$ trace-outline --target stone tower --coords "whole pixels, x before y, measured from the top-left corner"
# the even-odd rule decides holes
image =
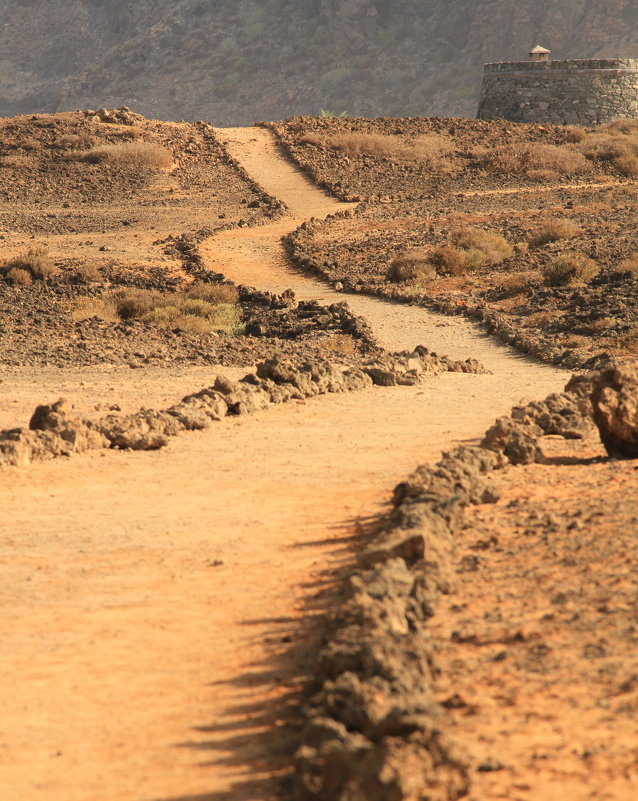
[[[520,122],[596,125],[618,118],[638,118],[638,59],[550,60],[550,51],[538,44],[530,53],[530,61],[500,62],[485,64],[483,84],[477,115],[480,120],[500,118]]]

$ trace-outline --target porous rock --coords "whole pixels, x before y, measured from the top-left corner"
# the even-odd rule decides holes
[[[608,454],[613,457],[638,458],[638,362],[635,361],[616,365],[593,376],[591,398],[594,420],[599,430],[601,439]]]

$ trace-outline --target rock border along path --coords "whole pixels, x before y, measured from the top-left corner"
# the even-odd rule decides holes
[[[293,745],[282,736],[287,710],[316,650],[317,637],[305,617],[329,574],[350,558],[343,542],[357,532],[356,522],[385,511],[389,490],[421,461],[437,459],[441,449],[475,437],[523,395],[542,396],[564,384],[564,373],[534,363],[490,341],[472,325],[403,306],[352,297],[353,310],[366,315],[383,344],[396,349],[420,343],[453,356],[482,358],[494,375],[443,374],[415,387],[375,388],[275,407],[248,417],[229,418],[212,430],[175,437],[164,450],[142,453],[102,451],[0,473],[0,504],[2,508],[0,599],[10,614],[3,616],[0,664],[0,797],[40,801],[181,801],[192,799],[247,801],[272,797],[271,779],[288,766]],[[223,132],[226,138],[246,141],[254,150],[252,161],[231,144],[247,171],[288,205],[294,215],[258,229],[223,232],[205,244],[209,262],[234,279],[270,288],[276,285],[331,302],[345,298],[287,269],[278,239],[305,218],[343,208],[314,187],[278,155],[273,138],[259,129]]]

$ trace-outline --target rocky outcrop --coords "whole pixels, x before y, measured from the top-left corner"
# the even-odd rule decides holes
[[[591,398],[594,419],[599,430],[602,442],[611,457],[638,458],[638,361],[614,366],[597,374],[592,381]]]

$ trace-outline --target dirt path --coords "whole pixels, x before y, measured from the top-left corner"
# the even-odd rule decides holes
[[[534,364],[487,340],[475,327],[413,309],[356,297],[351,305],[366,315],[385,344],[394,348],[422,343],[451,354],[482,357],[496,373],[490,376],[443,374],[420,387],[376,389],[274,408],[245,419],[229,419],[209,431],[177,438],[163,451],[151,453],[98,453],[0,474],[0,502],[3,522],[0,534],[0,597],[4,608],[0,667],[0,798],[34,801],[242,801],[272,797],[269,779],[285,766],[289,748],[282,733],[287,701],[303,674],[313,643],[300,621],[328,572],[348,556],[343,543],[356,532],[355,521],[380,513],[393,485],[419,462],[436,458],[442,448],[477,437],[494,417],[525,395],[541,396],[563,384],[565,374]],[[330,212],[336,205],[276,157],[266,132],[254,129],[227,135],[257,142],[252,159],[241,159],[265,188],[281,197],[299,217],[213,239],[207,250],[210,261],[220,264],[227,275],[259,286],[290,285],[300,294],[333,300],[331,292],[287,271],[279,256],[278,238],[302,217]],[[138,401],[147,401],[142,385]]]

